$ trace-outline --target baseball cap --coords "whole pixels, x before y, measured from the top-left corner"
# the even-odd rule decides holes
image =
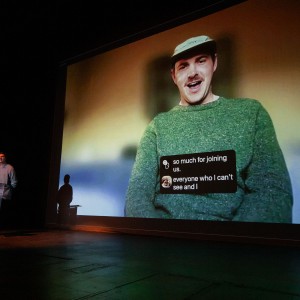
[[[208,51],[214,53],[216,52],[216,44],[215,40],[214,40],[208,36],[204,35],[200,35],[202,36],[198,36],[190,38],[178,45],[176,47],[172,56],[171,57],[171,62],[172,66],[180,59],[187,57],[192,56],[197,53],[200,49],[206,51]]]

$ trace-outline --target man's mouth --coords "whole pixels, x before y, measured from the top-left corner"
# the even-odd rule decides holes
[[[187,84],[188,89],[189,88],[193,90],[199,88],[202,82],[203,81],[194,81]]]

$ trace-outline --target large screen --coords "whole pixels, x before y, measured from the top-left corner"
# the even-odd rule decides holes
[[[257,194],[244,210],[238,221],[300,223],[300,86],[298,82],[300,75],[300,3],[296,1],[271,1],[249,0],[208,15],[200,17],[132,42],[68,63],[66,75],[65,105],[59,185],[63,185],[64,177],[68,173],[73,190],[72,205],[78,205],[77,215],[85,216],[171,218],[201,220],[235,220],[244,197],[248,197],[253,191]],[[242,104],[232,114],[211,113],[210,119],[215,122],[213,131],[209,120],[196,133],[191,128],[186,135],[186,145],[179,145],[177,133],[187,127],[186,122],[193,124],[194,120],[179,114],[166,123],[159,118],[153,123],[155,117],[171,110],[176,111],[180,101],[179,91],[171,76],[170,58],[176,46],[188,39],[202,35],[208,36],[216,41],[218,64],[213,76],[212,91],[219,99],[206,105],[214,105],[219,102],[226,107],[224,99],[248,98],[257,100],[249,106]],[[145,167],[141,177],[131,178],[139,171],[133,168],[146,129],[150,136],[156,133],[160,121],[168,127],[159,131],[160,137],[165,133],[164,146],[157,140],[153,147],[156,151],[156,157],[149,154],[149,165]],[[259,135],[257,127],[261,127],[261,140],[273,140],[272,130],[265,130],[270,116],[284,163],[280,162],[276,152],[268,142],[255,145],[245,142],[253,134]],[[260,148],[264,167],[247,167],[253,164],[255,148]],[[148,205],[155,202],[149,213],[134,213],[133,205]],[[261,117],[262,123],[249,125],[250,111],[255,109],[256,121]],[[190,141],[205,143],[201,136],[205,135],[208,147],[194,147]],[[130,192],[135,195],[128,195],[130,182],[138,186]],[[245,183],[241,181],[252,171],[252,179]],[[291,196],[286,187],[285,180],[291,183]],[[249,155],[248,161],[241,163],[241,157]],[[267,170],[271,162],[279,167]],[[152,140],[143,153],[148,153],[151,147]],[[232,120],[235,125],[227,127],[228,120]],[[282,165],[286,164],[288,180]],[[135,197],[134,201],[128,204],[129,197]],[[156,159],[156,168],[150,165]],[[256,218],[256,213],[266,217]],[[140,165],[148,165],[146,159]],[[150,185],[153,191],[147,192]],[[149,193],[152,200],[147,200]],[[247,216],[247,208],[251,217]]]

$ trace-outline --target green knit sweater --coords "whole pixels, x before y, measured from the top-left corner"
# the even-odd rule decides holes
[[[282,152],[278,143],[272,121],[268,113],[257,100],[249,99],[228,99],[220,97],[218,100],[204,105],[186,106],[177,106],[167,112],[158,114],[148,125],[140,142],[126,197],[125,215],[131,217],[164,218],[201,220],[265,222],[291,222],[293,200],[290,179]],[[160,194],[160,182],[159,169],[161,156],[166,156],[208,152],[226,150],[235,150],[236,156],[237,191],[233,193],[189,194]]]

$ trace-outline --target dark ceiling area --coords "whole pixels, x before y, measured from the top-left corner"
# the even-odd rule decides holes
[[[53,1],[28,1],[21,3],[7,0],[0,4],[1,27],[4,31],[6,43],[13,57],[16,58],[23,53],[25,57],[31,55],[46,55],[56,60],[63,60],[100,46],[114,42],[127,37],[145,34],[155,33],[158,28],[163,29],[168,28],[168,24],[182,23],[196,15],[206,15],[217,10],[242,1],[211,0],[190,1],[186,3],[179,3],[172,1],[164,1],[160,3],[152,1],[110,1],[106,0],[98,1],[73,1],[69,0]]]

